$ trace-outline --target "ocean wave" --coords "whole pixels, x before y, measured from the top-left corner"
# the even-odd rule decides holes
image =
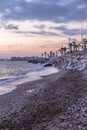
[[[4,84],[15,81],[16,80],[22,79],[27,77],[25,76],[27,75],[22,75],[20,76],[16,76],[18,77],[5,79],[0,80],[0,85]]]
[[[59,71],[57,68],[53,67],[45,67],[47,68],[43,67],[42,68],[32,71],[31,71],[25,75],[30,76],[42,76],[51,74],[56,73]]]
[[[55,73],[57,73],[59,70],[57,68],[51,67],[45,67],[47,68],[42,67],[42,68],[35,70],[28,71],[26,74],[18,76],[11,78],[6,79],[6,78],[2,80],[0,80],[0,95],[13,91],[16,87],[16,86],[25,82],[33,81],[41,78],[41,76],[49,75]]]
[[[8,83],[13,82],[17,80],[23,79],[30,78],[33,76],[35,77],[36,75],[36,77],[43,76],[55,73],[59,72],[58,71],[58,69],[54,67],[48,67],[44,68],[45,67],[35,70],[31,70],[25,74],[23,75],[18,76],[11,78],[7,77],[9,78],[4,78],[0,80],[0,85]]]

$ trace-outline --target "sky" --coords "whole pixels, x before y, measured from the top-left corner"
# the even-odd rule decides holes
[[[87,0],[0,0],[0,57],[22,56],[28,56],[39,55],[43,52],[45,51],[49,52],[51,50],[57,51],[61,46],[67,46],[68,44],[68,40],[69,38],[73,39],[75,38],[79,41],[81,41],[81,35],[82,25],[83,23],[84,32],[84,36],[86,39],[87,35]]]

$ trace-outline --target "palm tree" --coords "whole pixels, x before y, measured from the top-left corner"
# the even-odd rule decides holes
[[[53,55],[54,58],[56,56],[54,51],[52,55]]]
[[[74,42],[76,41],[72,42],[73,47],[73,51],[76,51],[76,42]]]
[[[66,47],[63,48],[64,54],[65,54],[67,49],[66,48]]]
[[[72,53],[72,49],[73,45],[74,44],[70,43],[69,44],[70,53]]]
[[[46,60],[47,53],[46,50],[44,53],[45,57]]]
[[[44,54],[42,52],[41,56],[43,57]]]
[[[50,54],[50,58],[54,57],[53,56],[53,52],[51,50],[49,56]]]
[[[58,51],[55,52],[57,58],[58,55]]]
[[[62,46],[59,50],[62,56],[64,53],[64,48]]]

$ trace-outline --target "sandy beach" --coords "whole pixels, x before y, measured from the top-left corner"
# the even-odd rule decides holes
[[[87,96],[86,98],[87,90],[87,83],[86,76],[87,72],[85,71],[72,70],[69,70],[65,71],[61,71],[58,73],[47,76],[44,76],[43,79],[25,83],[18,86],[15,90],[10,93],[6,94],[0,96],[0,130],[86,130],[87,128],[87,122],[86,124],[87,118]]]

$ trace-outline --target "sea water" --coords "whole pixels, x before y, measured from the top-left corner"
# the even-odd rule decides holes
[[[21,84],[25,82],[33,81],[39,79],[41,79],[41,76],[48,75],[53,73],[57,73],[58,72],[57,68],[51,67],[43,67],[43,65],[39,64],[35,64],[29,63],[26,61],[0,61],[0,95],[8,93],[15,89],[17,86],[17,85]]]

